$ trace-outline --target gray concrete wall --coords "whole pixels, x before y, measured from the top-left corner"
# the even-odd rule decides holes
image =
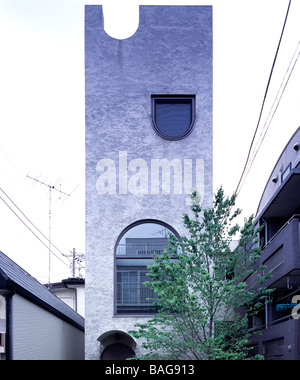
[[[212,146],[213,142],[212,117],[212,8],[208,6],[141,6],[139,30],[127,40],[117,40],[110,37],[104,32],[102,6],[86,6],[85,31],[86,111],[86,359],[100,359],[100,345],[96,338],[110,329],[128,331],[141,317],[126,317],[114,316],[114,250],[117,238],[129,224],[142,219],[156,219],[169,224],[180,233],[184,233],[182,226],[182,213],[188,211],[188,196],[192,185],[198,184],[203,206],[212,205]],[[190,135],[180,141],[168,141],[157,135],[152,126],[151,113],[151,94],[196,94],[196,119],[194,128]],[[157,159],[166,159],[171,166],[170,175],[170,190],[164,194],[160,183],[158,194],[154,193],[152,186],[154,180],[162,181],[161,176],[154,178],[151,171]],[[174,172],[171,163],[181,166],[181,191],[174,187]],[[189,177],[191,166],[193,175]]]

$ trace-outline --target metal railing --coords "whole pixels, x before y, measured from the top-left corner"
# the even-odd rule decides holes
[[[300,220],[300,214],[295,214],[281,227],[280,228],[266,243],[264,247],[264,250],[281,232],[295,219],[296,219]]]
[[[155,253],[160,254],[164,251],[168,244],[140,244],[136,245],[130,244],[118,244],[116,255],[119,256],[127,255],[128,256],[136,256],[142,255],[151,256]]]
[[[151,289],[140,283],[134,282],[117,282],[117,306],[124,305],[128,306],[129,305],[137,306],[142,305],[140,306],[152,304],[152,299],[157,297]]]

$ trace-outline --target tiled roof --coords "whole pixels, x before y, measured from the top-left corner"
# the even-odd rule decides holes
[[[2,252],[0,250],[0,288],[7,287],[8,289],[12,289],[46,309],[60,317],[62,319],[66,320],[84,330],[84,318],[56,296],[42,284]]]

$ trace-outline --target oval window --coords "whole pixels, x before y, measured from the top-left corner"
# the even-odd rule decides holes
[[[195,117],[195,95],[151,95],[152,109],[152,120],[155,131],[163,138],[170,140],[176,140],[184,138],[192,131]]]

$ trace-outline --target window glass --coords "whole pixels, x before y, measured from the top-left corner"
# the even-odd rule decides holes
[[[149,256],[153,255],[154,252],[161,253],[165,249],[168,242],[168,237],[171,232],[168,228],[163,225],[149,222],[150,223],[142,223],[137,225],[130,229],[124,234],[119,243],[117,247],[117,256],[121,255],[132,256],[138,255]]]
[[[186,137],[191,131],[193,127],[195,115],[195,95],[182,95],[178,96],[164,95],[152,95],[152,118],[155,131],[162,137],[171,140],[177,140]]]
[[[149,288],[144,285],[145,281],[151,280],[147,275],[148,271],[147,266],[154,263],[153,258],[154,253],[162,253],[168,244],[168,238],[170,233],[177,234],[162,223],[146,222],[141,222],[128,229],[121,237],[116,247],[116,314],[142,314],[155,313],[157,310],[151,299],[155,298],[154,292]]]
[[[289,163],[289,164],[283,172],[282,174],[282,178],[281,179],[283,183],[289,174],[291,170],[291,163]]]

